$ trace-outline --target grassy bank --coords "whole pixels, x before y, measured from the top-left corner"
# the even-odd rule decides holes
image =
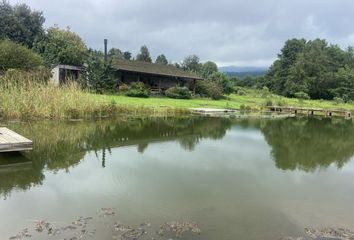
[[[199,108],[203,107],[210,108],[218,108],[241,109],[259,111],[264,109],[268,105],[304,107],[331,109],[344,109],[354,111],[354,103],[346,103],[324,100],[300,100],[292,98],[288,98],[272,94],[264,94],[261,90],[249,89],[245,89],[245,94],[243,95],[232,94],[221,100],[214,100],[206,98],[190,99],[172,99],[164,97],[136,98],[118,95],[98,95],[92,94],[92,98],[97,102],[113,102],[127,106],[137,106],[163,108],[169,107],[176,108]]]
[[[123,114],[127,115],[172,116],[187,114],[190,112],[189,108],[198,108],[202,107],[211,108],[218,108],[239,109],[257,111],[264,110],[267,105],[306,107],[329,109],[339,109],[354,110],[354,104],[320,100],[305,100],[291,99],[275,95],[269,93],[265,94],[263,90],[243,89],[242,95],[232,94],[221,100],[215,100],[204,98],[189,99],[185,100],[181,99],[172,99],[164,97],[137,98],[118,95],[100,95],[91,93],[81,89],[78,85],[73,83],[59,88],[43,82],[40,78],[36,79],[31,75],[21,75],[21,77],[9,74],[0,77],[0,117],[6,119],[72,119],[98,117],[102,117]]]
[[[122,103],[117,104],[112,101],[99,101],[88,92],[81,89],[78,85],[73,83],[63,87],[56,87],[42,82],[33,80],[33,76],[29,76],[28,80],[23,74],[20,82],[12,76],[7,75],[0,78],[0,117],[6,119],[72,119],[96,117],[102,117],[120,114],[141,115],[178,115],[188,113],[188,110],[174,107],[159,108],[137,104],[135,105],[129,105]]]

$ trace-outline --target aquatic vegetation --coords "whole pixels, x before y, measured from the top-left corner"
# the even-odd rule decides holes
[[[160,226],[160,230],[158,232],[159,235],[163,235],[168,231],[173,232],[175,233],[177,238],[181,238],[183,233],[189,231],[199,234],[201,233],[201,231],[197,224],[192,222],[184,221],[185,222],[174,221],[170,221],[172,222],[167,222]]]
[[[331,239],[346,240],[350,240],[354,239],[354,231],[348,229],[340,228],[327,228],[319,229],[309,228],[305,228],[305,233],[312,239]]]
[[[146,234],[147,234],[147,232],[144,228],[145,225],[142,224],[139,228],[134,228],[130,227],[118,222],[117,221],[114,225],[114,230],[116,233],[117,234],[113,235],[113,239],[122,240],[134,240],[139,238]]]
[[[319,229],[309,228],[305,228],[305,233],[310,239],[319,240],[353,240],[354,238],[354,231],[350,230],[351,229],[339,228],[327,228]],[[285,237],[280,240],[306,240],[309,238],[299,237]]]
[[[30,232],[30,228],[25,228],[15,235],[9,238],[9,240],[21,240],[27,238],[31,238],[35,239],[39,236],[46,234],[46,239],[58,239],[56,238],[71,240],[87,239],[87,237],[95,236],[96,232],[97,224],[103,223],[105,227],[104,231],[107,232],[107,226],[113,230],[112,237],[117,240],[136,240],[148,236],[148,239],[157,239],[157,235],[151,230],[149,236],[147,230],[151,228],[151,224],[146,222],[140,224],[139,227],[133,227],[122,223],[118,221],[114,222],[113,226],[107,222],[96,221],[95,217],[86,217],[80,216],[69,224],[61,226],[57,226],[52,222],[45,220],[38,220],[34,221],[33,234]],[[167,231],[176,232],[176,237],[181,238],[183,233],[187,231],[200,234],[201,231],[196,223],[186,221],[186,222],[171,221],[162,224],[158,232],[159,235],[163,235]],[[97,212],[97,217],[99,218],[108,216],[113,217],[115,216],[115,212],[114,208],[100,208]]]
[[[9,240],[20,240],[25,238],[29,238],[33,236],[29,233],[29,229],[27,228],[25,228],[22,230],[15,236],[10,237]]]
[[[102,208],[97,212],[99,212],[99,216],[102,217],[111,216],[115,215],[115,213],[114,208]]]

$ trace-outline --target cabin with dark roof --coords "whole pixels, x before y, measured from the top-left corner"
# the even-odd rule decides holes
[[[152,92],[158,92],[160,93],[171,87],[176,86],[186,86],[195,93],[196,81],[204,79],[194,73],[183,71],[183,70],[170,65],[166,65],[150,63],[138,61],[133,61],[121,59],[113,62],[112,65],[112,69],[115,71],[117,80],[118,86],[122,84],[129,84],[133,82],[142,82],[151,88]]]

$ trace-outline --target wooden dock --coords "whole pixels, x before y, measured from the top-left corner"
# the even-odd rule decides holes
[[[297,114],[302,115],[323,115],[328,117],[335,116],[340,116],[348,118],[352,118],[352,112],[347,110],[327,109],[306,108],[289,107],[275,106],[274,106],[269,106],[267,107],[270,111],[275,112],[289,112],[294,114],[297,115]]]
[[[204,114],[221,114],[232,113],[236,112],[235,110],[231,109],[224,109],[208,108],[191,108],[189,109],[193,112],[191,113]]]
[[[0,127],[0,152],[6,152],[19,151],[32,150],[33,148],[33,142],[30,140],[14,132],[9,129],[4,127]]]

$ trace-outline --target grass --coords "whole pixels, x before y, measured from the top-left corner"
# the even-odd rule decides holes
[[[161,108],[171,107],[174,108],[199,108],[203,107],[210,108],[247,109],[258,111],[264,109],[267,104],[282,106],[305,107],[311,108],[334,109],[344,109],[354,111],[354,103],[338,103],[334,101],[320,100],[301,100],[279,96],[272,94],[265,94],[260,90],[250,89],[246,89],[246,94],[242,95],[232,94],[221,100],[214,100],[206,98],[190,99],[172,99],[164,97],[134,98],[121,95],[98,95],[92,94],[92,98],[97,102],[113,102],[127,106],[137,106]]]
[[[96,117],[103,117],[120,114],[139,115],[177,115],[189,113],[186,109],[167,107],[168,108],[156,108],[148,106],[116,104],[112,101],[111,102],[97,101],[93,95],[86,91],[81,89],[78,84],[72,83],[59,88],[35,79],[32,74],[21,73],[19,78],[18,74],[10,75],[12,74],[0,76],[0,117],[7,119],[72,119]]]
[[[100,95],[91,93],[80,88],[78,84],[72,83],[62,87],[56,87],[46,83],[39,77],[29,73],[14,73],[16,74],[11,73],[0,76],[0,117],[7,119],[72,119],[110,116],[120,114],[146,116],[173,116],[182,115],[190,113],[190,108],[217,108],[240,109],[259,111],[263,110],[268,105],[321,108],[326,109],[344,109],[354,111],[354,103],[338,103],[334,101],[308,100],[303,100],[291,99],[267,93],[261,90],[249,89],[243,89],[243,95],[232,94],[221,100],[214,100],[206,98],[188,99],[174,99],[163,97],[137,98],[118,95]]]

